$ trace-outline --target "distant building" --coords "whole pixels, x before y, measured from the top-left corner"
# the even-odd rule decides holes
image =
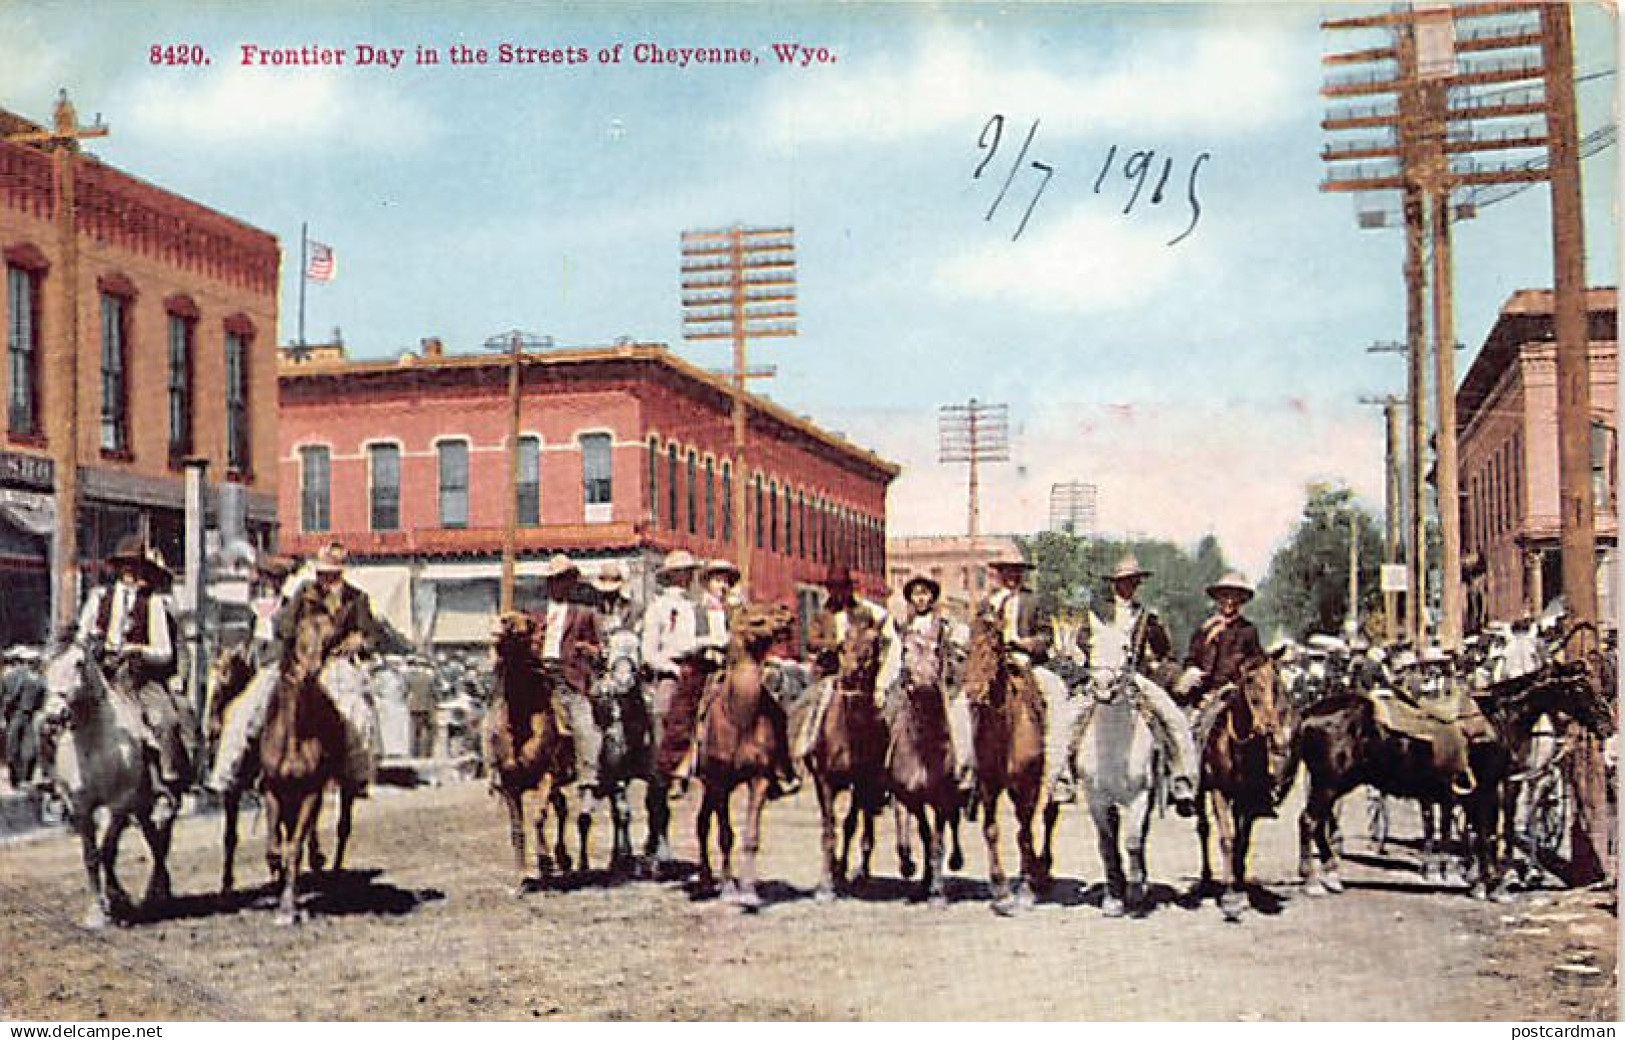
[[[236,484],[234,499],[245,504],[250,537],[268,542],[276,521],[275,345],[279,248],[273,235],[113,168],[89,154],[73,154],[76,298],[69,300],[69,258],[62,247],[62,189],[49,146],[3,140],[41,127],[0,109],[0,246],[5,276],[0,315],[6,334],[7,363],[0,367],[6,413],[0,431],[0,644],[44,639],[55,607],[49,574],[58,549],[52,533],[74,523],[78,534],[79,596],[122,536],[144,532],[177,571],[181,564],[183,513],[182,460],[190,455],[207,459],[209,482]],[[72,464],[80,474],[77,517],[58,517],[55,492],[63,466]],[[67,335],[69,307],[77,308],[78,342]],[[76,444],[66,443],[76,416]]]
[[[523,357],[518,462],[516,604],[537,605],[543,592],[538,574],[552,552],[571,554],[588,578],[608,563],[623,567],[635,598],[652,596],[654,569],[668,550],[682,548],[703,559],[734,556],[734,523],[744,523],[750,539],[753,601],[797,601],[805,615],[817,601],[817,582],[835,561],[851,566],[863,585],[878,592],[885,569],[885,498],[898,467],[757,396],[749,397],[748,472],[738,473],[732,456],[731,393],[727,380],[695,368],[656,343],[530,352]],[[334,537],[348,546],[356,578],[403,636],[423,644],[486,643],[497,605],[508,489],[509,361],[502,353],[450,356],[436,339],[395,360],[352,361],[333,343],[283,351],[280,381],[281,551],[307,556]],[[733,517],[732,488],[745,481],[745,516]]]
[[[988,592],[989,564],[993,559],[1021,553],[1014,538],[993,535],[973,537],[962,535],[894,537],[887,542],[887,569],[889,593],[894,596],[911,577],[922,575],[934,579],[942,587],[942,600],[946,610],[960,620],[967,620],[975,605]]]
[[[1460,386],[1457,396],[1463,559],[1469,626],[1535,614],[1561,593],[1556,364],[1553,336],[1553,293],[1548,290],[1522,290],[1510,297]],[[1588,294],[1593,497],[1598,555],[1599,614],[1609,624],[1617,621],[1618,454],[1616,408],[1618,365],[1617,340],[1617,288],[1592,288]]]

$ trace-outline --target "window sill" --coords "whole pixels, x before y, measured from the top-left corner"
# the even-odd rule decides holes
[[[135,458],[133,452],[126,449],[102,449],[99,456],[106,461],[122,462],[129,463],[134,462]]]
[[[48,448],[48,441],[43,433],[27,433],[14,431],[8,431],[8,440],[13,446],[36,448]]]

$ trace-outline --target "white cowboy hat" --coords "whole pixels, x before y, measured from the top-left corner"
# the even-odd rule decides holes
[[[318,551],[315,562],[315,569],[318,573],[325,572],[342,572],[345,568],[347,561],[347,552],[341,543],[335,541],[327,544]]]
[[[620,590],[625,582],[625,575],[620,565],[616,563],[607,563],[601,567],[595,576],[591,579],[591,583],[598,591],[608,593]]]
[[[1241,592],[1244,596],[1244,601],[1249,600],[1255,595],[1255,590],[1239,572],[1232,571],[1206,587],[1206,592],[1211,598],[1216,598],[1219,591],[1229,590]]]
[[[708,576],[719,573],[725,573],[731,575],[736,581],[741,575],[741,571],[735,564],[725,558],[716,558],[707,561],[704,567],[704,574]]]
[[[549,579],[570,575],[579,575],[579,568],[566,554],[556,553],[548,561],[542,569],[542,577]]]
[[[691,571],[699,569],[701,562],[686,550],[678,549],[669,552],[657,570],[657,574],[662,576],[685,571]]]
[[[1131,553],[1123,556],[1118,562],[1113,572],[1107,578],[1108,583],[1124,579],[1141,579],[1151,576],[1152,572],[1145,570],[1141,568],[1135,555]]]

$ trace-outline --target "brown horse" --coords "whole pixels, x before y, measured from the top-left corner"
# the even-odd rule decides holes
[[[973,622],[966,666],[965,690],[971,705],[978,793],[982,808],[982,825],[988,852],[993,911],[1006,916],[1016,907],[1030,907],[1034,901],[1033,885],[1041,870],[1034,846],[1033,824],[1044,773],[1044,704],[1033,675],[1014,670],[1004,650],[1000,624],[997,618],[980,611]],[[1000,794],[1008,794],[1015,811],[1021,872],[1013,889],[1005,876],[1000,858],[997,812]]]
[[[483,725],[483,751],[493,790],[508,808],[511,841],[519,880],[516,892],[526,891],[526,795],[530,793],[535,812],[537,881],[544,882],[556,869],[566,872],[572,867],[566,846],[567,807],[563,786],[574,778],[574,741],[560,730],[554,713],[549,679],[543,674],[538,643],[539,627],[534,617],[517,612],[502,615],[494,642],[495,658],[495,698]],[[551,855],[545,833],[549,807],[554,811],[557,827]]]
[[[959,847],[958,820],[963,798],[956,782],[945,691],[951,680],[939,672],[939,656],[930,653],[910,654],[905,642],[902,679],[888,694],[890,745],[888,755],[887,779],[894,798],[898,853],[903,877],[912,877],[915,868],[909,841],[909,815],[917,826],[925,856],[920,895],[935,906],[946,905],[943,871],[946,839],[951,836],[953,844],[952,869],[960,869],[963,857]]]
[[[211,765],[220,754],[229,710],[240,707],[249,710],[242,702],[258,673],[248,643],[221,650],[212,663],[206,681],[206,702],[204,718],[204,743]],[[222,894],[231,894],[235,884],[235,856],[239,841],[238,824],[243,796],[256,787],[261,773],[257,743],[251,741],[231,777],[222,777],[219,791],[223,815]],[[335,869],[341,869],[350,834],[355,790],[348,785],[339,784],[340,821]],[[320,872],[325,868],[325,858],[320,848],[319,828],[313,827],[309,839],[308,857],[313,871]],[[319,819],[321,807],[318,803],[316,811]]]
[[[787,605],[742,608],[733,620],[733,636],[726,669],[715,676],[700,731],[696,735],[696,772],[705,788],[695,827],[701,857],[698,885],[705,891],[715,886],[710,860],[710,825],[714,818],[718,825],[718,846],[722,859],[722,897],[751,910],[762,905],[756,890],[756,858],[760,846],[761,818],[780,750],[778,733],[769,712],[778,709],[766,702],[769,695],[763,688],[764,661],[772,645],[791,631],[796,615]],[[734,879],[731,855],[734,835],[729,806],[734,788],[742,784],[748,788],[748,802],[742,851],[744,860],[742,878]]]
[[[266,722],[258,741],[261,781],[268,823],[267,862],[274,883],[282,888],[275,922],[289,925],[303,918],[296,905],[297,884],[306,847],[314,833],[325,787],[340,780],[347,743],[345,723],[332,699],[322,687],[320,677],[336,626],[334,614],[315,596],[303,603],[292,643],[284,658],[281,677],[271,698]],[[334,867],[340,866],[349,827],[347,799],[341,808],[340,841]]]
[[[862,822],[862,858],[856,881],[863,884],[870,877],[876,817],[884,806],[888,734],[874,695],[882,642],[880,627],[866,612],[857,612],[838,653],[839,671],[832,681],[831,699],[807,761],[817,791],[822,823],[823,874],[815,898],[823,902],[834,898],[838,886],[845,884],[853,836]],[[836,854],[837,798],[845,791],[849,795],[839,858]]]
[[[1209,808],[1217,824],[1225,887],[1218,898],[1225,920],[1238,921],[1246,905],[1247,864],[1253,826],[1259,818],[1272,816],[1290,789],[1297,765],[1286,753],[1295,724],[1295,712],[1283,684],[1279,682],[1273,660],[1266,658],[1244,672],[1239,683],[1222,688],[1197,722],[1201,767],[1198,809],[1197,830],[1203,859],[1198,893],[1213,882],[1209,850]],[[1271,748],[1271,733],[1279,741]]]

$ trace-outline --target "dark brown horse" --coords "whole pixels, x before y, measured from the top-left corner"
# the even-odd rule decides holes
[[[705,789],[695,825],[700,854],[699,887],[707,891],[715,885],[710,858],[710,826],[714,819],[718,826],[718,846],[722,860],[722,897],[751,910],[762,905],[756,889],[756,860],[760,845],[762,814],[780,753],[778,730],[768,712],[779,710],[763,687],[765,659],[773,644],[790,633],[796,617],[788,606],[776,604],[764,607],[746,606],[735,615],[727,667],[713,677],[709,700],[696,740],[696,773]],[[744,784],[749,791],[742,847],[744,866],[741,877],[736,881],[731,858],[734,834],[729,805],[734,788]]]
[[[821,901],[831,900],[846,881],[852,840],[861,821],[862,829],[862,857],[856,881],[862,883],[870,878],[876,816],[884,806],[887,741],[887,727],[874,700],[883,637],[879,626],[866,612],[854,612],[853,621],[839,649],[839,672],[832,680],[831,698],[807,761],[818,795],[822,825],[823,871],[816,898]],[[849,793],[839,857],[836,853],[837,800],[843,792]]]
[[[982,808],[982,826],[987,847],[993,911],[1002,915],[1033,903],[1032,887],[1041,869],[1034,848],[1033,826],[1044,772],[1044,709],[1041,694],[1031,674],[1014,670],[1004,650],[999,620],[980,612],[973,623],[966,666],[965,689],[971,705],[978,793]],[[1013,889],[1005,875],[999,853],[998,809],[1000,794],[1008,794],[1015,811],[1021,872]]]
[[[1273,660],[1266,658],[1244,672],[1239,683],[1222,688],[1198,719],[1198,738],[1206,741],[1198,748],[1201,764],[1197,831],[1203,857],[1199,892],[1214,880],[1209,853],[1209,810],[1217,824],[1223,876],[1219,904],[1226,920],[1238,921],[1246,905],[1247,864],[1253,826],[1261,817],[1272,816],[1290,789],[1297,765],[1286,753],[1296,716],[1283,685],[1278,682]],[[1280,741],[1272,748],[1270,734],[1276,734]]]
[[[204,721],[204,744],[211,764],[220,756],[229,713],[234,710],[251,710],[243,698],[259,674],[248,645],[240,644],[221,651],[211,665],[206,681],[207,694]],[[257,741],[250,740],[231,776],[219,777],[223,825],[221,892],[228,895],[235,887],[235,857],[239,841],[239,819],[243,797],[258,785],[261,772]],[[350,834],[355,790],[342,782],[339,786],[340,820],[335,868],[341,869]],[[311,828],[308,857],[312,871],[319,872],[325,868],[325,857],[320,849],[319,826]]]
[[[909,654],[904,636],[903,678],[888,694],[890,745],[888,755],[887,778],[894,799],[898,854],[904,877],[912,877],[915,868],[909,841],[909,816],[918,828],[925,857],[920,894],[935,906],[946,905],[943,874],[945,845],[950,834],[953,842],[952,868],[957,870],[962,863],[958,834],[958,819],[963,799],[954,775],[954,761],[945,697],[950,678],[939,673],[940,657],[933,653]]]
[[[537,640],[539,627],[534,618],[519,611],[502,615],[495,638],[494,700],[483,721],[483,752],[493,792],[502,799],[508,810],[511,840],[518,877],[517,892],[525,892],[527,882],[526,837],[527,794],[535,815],[537,881],[544,882],[555,870],[570,871],[571,863],[566,847],[567,806],[563,788],[574,776],[574,742],[560,730],[553,708],[551,684],[543,672]],[[549,807],[555,812],[556,833],[550,854],[546,832]]]
[[[346,725],[333,701],[321,686],[320,676],[335,628],[334,615],[319,598],[311,597],[302,603],[293,641],[284,658],[281,679],[271,697],[267,718],[258,742],[262,790],[265,800],[268,827],[267,861],[274,883],[282,888],[275,922],[292,925],[303,916],[296,907],[297,884],[307,844],[314,832],[326,784],[339,781],[347,745]],[[334,866],[338,867],[349,830],[348,801],[344,802],[339,823],[340,843]]]

